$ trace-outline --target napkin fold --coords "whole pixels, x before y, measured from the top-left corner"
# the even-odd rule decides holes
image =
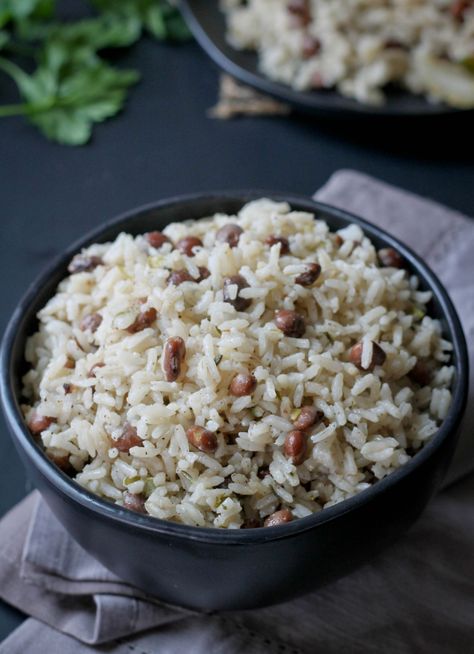
[[[291,111],[291,107],[276,100],[267,95],[261,94],[254,89],[238,81],[230,75],[224,74],[220,78],[218,103],[207,112],[210,117],[225,120],[241,116],[269,116],[288,115]]]
[[[27,654],[45,651],[72,654],[99,652],[114,654],[175,654],[188,651],[194,654],[222,653],[309,654],[313,652],[363,654],[407,654],[417,651],[459,654],[472,650],[474,639],[474,474],[439,494],[413,529],[406,536],[363,568],[319,591],[278,606],[252,611],[202,615],[157,601],[119,579],[91,557],[71,539],[35,491],[0,521],[0,597],[31,616],[0,645],[0,654]],[[357,173],[341,170],[315,196],[320,200],[352,211],[386,228],[420,253],[443,280],[457,306],[468,338],[474,334],[474,299],[471,286],[474,275],[474,224],[458,213]],[[465,426],[456,465],[451,468],[449,480],[458,479],[473,467],[472,408]]]

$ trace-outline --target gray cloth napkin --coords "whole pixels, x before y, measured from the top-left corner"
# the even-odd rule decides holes
[[[177,654],[182,652],[236,654],[243,652],[293,654],[325,652],[406,654],[421,651],[457,654],[474,651],[474,475],[440,494],[410,533],[368,565],[324,589],[294,601],[266,609],[206,616],[163,604],[124,583],[86,554],[67,534],[35,492],[0,521],[0,597],[32,616],[0,646],[0,654],[107,652],[113,654]],[[387,228],[423,255],[442,278],[458,306],[467,335],[474,333],[473,265],[474,224],[456,213],[356,173],[343,171],[334,175],[316,198],[353,211]],[[451,470],[451,480],[465,473],[474,460],[470,426],[464,432],[462,464]]]
[[[72,541],[35,492],[0,521],[0,596],[32,616],[0,645],[0,654],[36,654],[40,652],[71,654],[94,652],[114,654],[247,654],[341,654],[408,654],[419,652],[434,654],[466,654],[474,650],[474,474],[437,496],[415,527],[402,539],[369,564],[330,586],[291,602],[264,609],[210,616],[187,613],[158,603],[130,597],[132,590],[105,570]]]

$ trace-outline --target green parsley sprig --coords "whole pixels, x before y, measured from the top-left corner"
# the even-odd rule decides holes
[[[0,106],[0,117],[22,115],[49,139],[66,145],[82,145],[90,139],[94,125],[119,113],[124,106],[130,87],[138,81],[139,73],[134,70],[124,70],[110,64],[104,57],[104,50],[127,47],[136,42],[145,31],[157,39],[184,40],[190,35],[178,11],[165,0],[89,0],[97,13],[94,17],[70,23],[61,22],[57,19],[55,0],[0,0],[0,69],[15,82],[22,101],[17,104]],[[18,56],[32,57],[34,68],[32,73],[27,72],[17,64]]]

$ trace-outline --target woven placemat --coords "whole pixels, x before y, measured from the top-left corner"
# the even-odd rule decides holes
[[[220,76],[219,93],[219,98],[217,104],[208,111],[210,117],[225,120],[240,116],[269,116],[288,115],[291,111],[291,107],[272,98],[258,92],[246,85],[240,83],[230,76],[226,74]]]

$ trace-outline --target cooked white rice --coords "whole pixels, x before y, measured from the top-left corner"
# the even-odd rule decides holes
[[[458,0],[319,0],[222,0],[223,9],[227,12],[229,41],[236,48],[258,51],[261,71],[270,78],[301,90],[316,88],[335,88],[343,94],[364,103],[381,104],[385,99],[384,89],[388,83],[399,84],[414,93],[461,108],[474,107],[474,2]],[[306,3],[308,14],[298,13],[298,8]]]
[[[425,314],[431,293],[418,290],[418,279],[399,268],[381,266],[373,245],[356,224],[331,234],[326,223],[305,212],[291,210],[289,205],[264,199],[247,204],[237,216],[218,215],[198,221],[169,224],[164,232],[174,244],[187,235],[199,236],[203,243],[190,258],[169,243],[156,250],[143,235],[120,234],[113,243],[91,245],[82,254],[101,258],[102,263],[89,272],[75,272],[61,282],[55,295],[39,313],[39,330],[27,342],[26,357],[32,368],[24,377],[25,417],[41,439],[48,455],[63,467],[69,465],[77,482],[97,495],[133,508],[133,500],[150,515],[191,525],[236,528],[258,523],[277,510],[290,509],[294,517],[303,517],[355,495],[406,463],[433,435],[448,411],[453,370],[449,365],[451,344],[442,339],[439,323]],[[285,439],[304,404],[316,407],[324,416],[306,432],[307,452],[299,466],[285,455]],[[182,337],[186,348],[185,364],[177,381],[166,381],[162,365],[164,343],[171,337]],[[223,277],[240,273],[250,286],[239,294],[251,304],[240,312],[223,299]],[[275,310],[296,310],[306,318],[306,332],[300,337],[287,336],[275,325]],[[203,426],[217,438],[217,451],[203,453],[190,443],[185,432],[193,425]],[[235,397],[228,389],[237,372],[254,374],[257,386],[250,395]],[[199,282],[188,281],[176,286],[168,283],[169,272],[183,269],[198,278],[197,266],[207,266],[211,275]],[[216,231],[230,221],[244,229],[236,248],[216,240]],[[322,273],[312,287],[294,283],[309,262],[320,264]],[[115,447],[127,423],[143,441],[123,453]],[[154,307],[157,317],[150,326],[131,334],[127,330],[140,312]],[[429,364],[432,371],[429,383],[420,386],[408,377],[418,360]],[[280,254],[281,244],[270,246],[264,241],[271,235],[285,236],[291,252]],[[99,313],[102,320],[95,332],[84,328],[83,317]],[[351,363],[351,347],[362,341],[361,368]],[[383,364],[367,370],[376,348],[387,355]],[[44,429],[35,422],[43,416],[50,418]]]

